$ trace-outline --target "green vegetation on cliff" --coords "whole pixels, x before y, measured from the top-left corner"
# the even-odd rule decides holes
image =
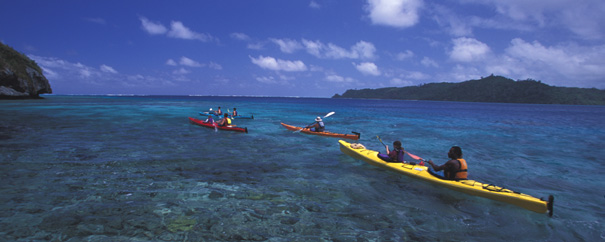
[[[36,98],[40,98],[39,94],[52,93],[49,81],[44,77],[42,69],[38,65],[37,63],[25,55],[2,43],[0,43],[0,99],[13,99]]]
[[[494,75],[477,80],[471,80],[459,83],[431,83],[418,86],[382,88],[376,89],[346,90],[342,95],[335,94],[332,98],[355,98],[378,99],[421,100],[446,101],[479,102],[514,103],[559,104],[590,105],[605,105],[605,90],[601,90],[594,88],[578,88],[556,87],[547,85],[539,81],[531,80],[516,81],[500,76],[495,76]]]
[[[9,46],[4,44],[0,42],[0,68],[7,68],[11,70],[19,70],[15,73],[19,78],[27,79],[29,75],[25,71],[27,66],[35,70],[40,73],[42,73],[42,69],[38,65],[37,63],[25,55],[15,50]]]

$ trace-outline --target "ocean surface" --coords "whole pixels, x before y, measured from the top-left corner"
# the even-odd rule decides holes
[[[233,240],[256,241],[605,241],[605,106],[544,105],[312,98],[174,96],[69,96],[49,95],[40,100],[0,100],[0,241],[216,241]],[[400,139],[408,152],[444,164],[450,146],[460,146],[468,163],[470,179],[505,187],[540,198],[555,196],[554,213],[552,217],[500,202],[468,195],[375,167],[345,155],[339,150],[338,139],[286,131],[279,122],[300,126],[309,124],[332,111],[336,114],[324,119],[329,131],[341,133],[361,132],[360,142],[368,148],[385,152],[376,135],[388,144]],[[203,118],[198,113],[219,107],[224,111],[237,109],[241,115],[254,115],[254,120],[234,120],[235,125],[248,128],[248,134],[210,129],[190,124],[188,117]]]

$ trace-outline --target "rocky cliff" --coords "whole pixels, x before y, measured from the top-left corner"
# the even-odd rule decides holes
[[[49,82],[44,76],[40,67],[31,59],[8,46],[0,43],[0,99],[40,98],[39,95],[46,93],[53,93]]]

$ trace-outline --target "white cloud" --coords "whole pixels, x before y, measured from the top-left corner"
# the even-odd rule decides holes
[[[116,74],[118,73],[115,69],[109,66],[103,64],[103,65],[100,66],[100,70],[104,72]]]
[[[58,79],[67,79],[73,77],[78,77],[90,83],[90,77],[95,76],[102,76],[104,72],[98,69],[84,65],[80,63],[74,63],[50,57],[42,57],[31,55],[29,57],[36,61],[45,72],[53,73],[54,77]]]
[[[571,3],[572,8],[563,8],[564,10],[561,14],[561,18],[558,19],[564,24],[574,33],[586,39],[603,39],[605,36],[605,14],[605,1],[600,0],[588,1],[581,1],[585,4],[577,4],[578,1],[574,0]]]
[[[277,39],[271,38],[270,41],[280,46],[280,50],[285,53],[292,53],[302,48],[302,46],[299,42],[295,40],[285,39]]]
[[[55,71],[51,69],[41,66],[41,67],[43,70],[44,76],[48,78],[46,79],[53,80],[61,77],[60,76],[56,71]]]
[[[563,86],[563,82],[569,83],[568,80],[576,80],[577,84],[576,86],[591,87],[599,86],[601,88],[605,87],[605,83],[602,82],[605,71],[605,45],[589,47],[580,47],[576,45],[544,46],[540,42],[536,41],[530,43],[518,38],[512,40],[503,57],[499,58],[499,62],[486,67],[489,70],[497,69],[507,74],[511,74],[525,78],[548,80],[552,83]],[[600,85],[589,84],[591,83],[600,82]]]
[[[371,43],[363,41],[360,41],[354,45],[354,46],[350,48],[353,53],[357,53],[360,59],[374,59],[376,50],[375,46]]]
[[[309,5],[309,7],[317,9],[321,8],[321,7],[316,1],[312,0]]]
[[[574,87],[599,88],[605,88],[605,83],[602,79],[605,75],[605,45],[582,46],[572,43],[568,43],[553,45],[545,45],[538,41],[526,41],[519,38],[511,40],[509,46],[501,53],[490,53],[490,58],[485,58],[479,62],[458,62],[449,73],[438,74],[433,79],[463,81],[491,74],[501,75],[515,79],[525,79],[529,78],[542,81],[550,85]]]
[[[425,57],[421,60],[421,64],[427,67],[439,67],[438,63],[430,58],[429,57]]]
[[[434,15],[433,19],[440,25],[449,33],[454,36],[468,36],[472,35],[472,25],[477,24],[476,20],[478,19],[465,15],[461,16],[457,14],[452,10],[443,6],[439,5],[434,5],[434,10],[436,14]],[[475,21],[469,21],[469,17],[471,19],[475,19]]]
[[[414,54],[412,51],[408,50],[406,50],[406,51],[398,53],[396,56],[396,59],[401,61],[407,59],[411,58],[415,55]]]
[[[151,21],[144,17],[140,17],[143,29],[147,32],[154,35],[165,34],[169,37],[174,38],[190,40],[198,40],[203,42],[207,42],[215,40],[215,38],[209,34],[199,33],[191,30],[187,27],[180,21],[171,21],[170,29],[166,28],[165,26],[160,23],[155,23]]]
[[[526,1],[520,0],[498,1],[489,0],[485,2],[495,6],[496,12],[509,17],[513,20],[522,21],[535,21],[541,26],[545,25],[546,19],[545,13],[551,11],[557,11],[566,8],[572,7],[576,1],[562,1],[558,0],[554,1]]]
[[[308,53],[317,57],[320,58],[322,57],[322,49],[326,48],[322,45],[324,44],[319,41],[311,41],[303,39],[302,42],[306,49]]]
[[[182,56],[179,62],[180,66],[181,65],[192,67],[203,67],[204,65],[198,62],[184,56]]]
[[[370,75],[377,76],[381,75],[381,73],[378,69],[378,68],[374,63],[368,62],[363,62],[359,64],[357,64],[353,63],[353,64],[359,72],[360,72],[365,75]]]
[[[222,66],[220,64],[213,62],[207,63],[209,64],[201,63],[199,62],[187,57],[183,56],[179,59],[178,63],[174,60],[173,59],[169,59],[166,61],[166,65],[173,66],[181,66],[199,68],[203,67],[207,67],[218,70],[222,70]],[[180,74],[186,74],[191,72],[186,72],[180,71],[179,75]]]
[[[345,49],[336,45],[329,43],[327,46],[326,51],[324,51],[326,57],[335,59],[348,58],[355,59],[359,58],[359,55],[354,51],[348,51]]]
[[[92,73],[92,72],[89,68],[85,67],[79,70],[79,73],[81,77],[87,78],[91,77]]]
[[[121,74],[109,66],[101,65],[98,69],[81,63],[75,63],[51,57],[43,57],[31,55],[29,57],[34,60],[43,70],[46,77],[53,82],[53,89],[59,93],[63,90],[68,90],[75,86],[88,87],[94,86],[98,87],[102,86],[109,87],[119,92],[119,87],[150,87],[171,86],[175,85],[173,77],[170,80],[155,76],[145,76],[137,74],[133,75],[127,75]],[[116,73],[112,72],[113,69]]]
[[[374,59],[376,50],[375,46],[371,43],[363,41],[360,41],[350,48],[350,50],[347,50],[334,44],[330,43],[326,45],[319,41],[312,41],[304,39],[303,38],[302,43],[308,53],[319,58],[324,58],[341,59],[345,58],[356,59]]]
[[[188,28],[184,26],[182,22],[178,21],[172,21],[171,24],[171,30],[166,34],[170,37],[183,39],[194,40],[199,40],[205,42],[207,42],[213,40],[213,37],[207,34],[199,33],[192,31]]]
[[[248,50],[249,49],[256,50],[260,50],[264,48],[264,44],[260,42],[256,42],[258,43],[251,43],[247,45]]]
[[[183,75],[188,74],[191,72],[186,69],[181,67],[181,68],[174,71],[173,70],[173,74],[179,75]]]
[[[222,70],[222,66],[221,65],[214,62],[210,62],[208,65],[210,68],[218,70]]]
[[[307,69],[306,65],[300,60],[294,61],[290,61],[286,60],[276,59],[272,57],[268,57],[260,56],[256,58],[250,56],[251,61],[255,64],[262,68],[277,71],[306,71]]]
[[[605,5],[605,1],[599,0],[535,0],[531,1],[521,0],[509,0],[505,1],[497,0],[473,0],[468,2],[488,5],[489,9],[495,9],[497,15],[490,21],[495,20],[498,26],[517,26],[524,25],[533,28],[539,28],[566,29],[580,37],[586,39],[603,39],[605,36]]]
[[[349,77],[345,77],[347,78],[334,74],[329,74],[325,76],[325,80],[330,82],[345,83],[349,83],[354,82],[354,79],[353,79]]]
[[[470,62],[480,60],[484,58],[490,51],[490,48],[484,43],[472,38],[467,38],[461,37],[463,38],[458,38],[453,40],[454,45],[449,57],[453,60],[463,62]]]
[[[266,77],[258,77],[255,79],[259,82],[267,84],[276,84],[278,83],[273,76],[270,76]]]
[[[166,65],[175,66],[179,65],[172,59],[168,59],[166,62]]]
[[[259,82],[265,84],[274,84],[285,85],[289,85],[291,84],[287,81],[290,80],[294,79],[293,78],[289,78],[285,76],[281,75],[283,76],[280,76],[280,79],[276,79],[276,78],[272,76],[268,76],[256,77],[255,79]]]
[[[243,33],[231,33],[230,36],[235,39],[240,40],[246,41],[251,39],[250,38],[248,35],[247,35]]]
[[[151,22],[151,21],[144,17],[141,17],[139,18],[142,23],[142,26],[144,30],[150,34],[155,34],[153,35],[159,34],[163,34],[167,33],[168,30],[164,25],[156,23]]]
[[[368,3],[364,9],[369,12],[369,16],[373,24],[386,25],[400,28],[404,28],[412,26],[418,23],[419,19],[419,15],[418,13],[423,4],[422,0],[368,0]]]

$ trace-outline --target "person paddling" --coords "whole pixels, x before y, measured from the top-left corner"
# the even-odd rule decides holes
[[[226,126],[231,125],[231,119],[227,116],[229,115],[225,113],[224,116],[225,117],[216,123],[220,126]]]
[[[238,116],[238,114],[235,107],[234,109],[233,107],[232,117]]]
[[[416,164],[415,162],[406,162],[404,159],[404,154],[406,154],[406,152],[402,145],[401,141],[394,141],[393,144],[393,150],[390,150],[388,145],[385,145],[387,155],[382,154],[378,153],[378,157],[387,162],[400,163],[398,162],[404,163],[408,163],[413,165],[417,165]],[[420,161],[419,165],[424,165],[424,161]]]
[[[315,120],[315,122],[311,125],[306,126],[305,128],[309,128],[311,131],[316,132],[323,132],[325,129],[325,125],[322,120],[321,117],[317,117]]]
[[[212,115],[209,115],[208,117],[204,122],[211,124],[215,123],[214,122]]]
[[[393,162],[400,162],[404,163],[404,157],[405,151],[403,147],[402,148],[402,143],[399,141],[394,141],[393,144],[393,150],[391,151],[389,150],[389,146],[385,144],[386,152],[392,163]]]
[[[215,114],[219,116],[223,114],[222,109],[221,111],[221,107],[218,107],[218,109],[216,112],[215,110]]]
[[[461,148],[457,146],[452,146],[448,153],[448,157],[451,159],[444,164],[440,166],[436,166],[431,160],[427,161],[431,166],[433,170],[429,169],[432,174],[436,173],[434,171],[439,171],[443,170],[444,174],[443,178],[450,180],[464,180],[468,178],[468,169],[466,161],[462,157],[462,152]]]

